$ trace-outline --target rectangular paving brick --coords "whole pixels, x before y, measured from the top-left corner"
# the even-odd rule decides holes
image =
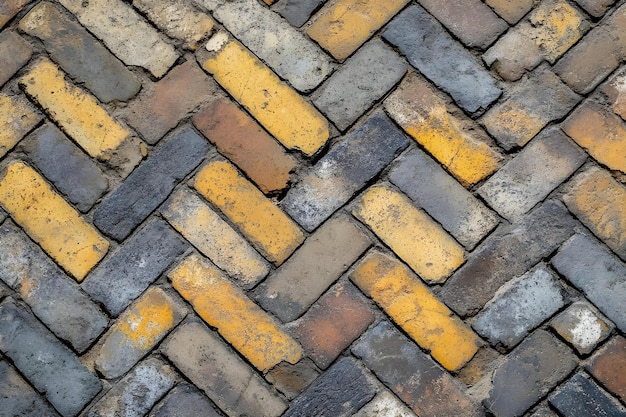
[[[102,388],[101,382],[81,364],[73,353],[50,333],[40,322],[12,299],[8,298],[0,304],[0,349],[38,391],[42,392],[59,413],[66,417],[72,417],[78,414],[86,404],[90,402]]]
[[[267,373],[265,377],[273,386],[291,400],[301,394],[321,373],[312,360],[305,358],[293,365],[286,362],[280,363]]]
[[[368,404],[359,410],[353,417],[373,417],[384,416],[386,415],[390,417],[417,417],[406,405],[390,392],[386,390],[380,392]]]
[[[214,328],[258,369],[265,372],[282,361],[295,363],[302,357],[302,348],[297,342],[280,328],[274,319],[253,302],[215,267],[198,255],[190,255],[168,274],[173,286],[194,308],[198,315]]]
[[[537,0],[485,0],[485,3],[494,9],[496,13],[497,13],[511,24],[517,23],[526,13],[532,9]]]
[[[600,91],[605,95],[614,113],[620,116],[624,120],[626,120],[626,67],[620,70],[606,83],[602,86]]]
[[[95,299],[101,302],[110,314],[117,316],[153,282],[157,279],[164,270],[180,255],[186,250],[187,245],[163,220],[153,220],[142,229],[125,242],[125,244],[99,265],[82,285],[83,289]]]
[[[188,126],[179,130],[168,140],[163,144],[113,192],[107,195],[97,207],[94,213],[94,224],[106,234],[117,240],[123,240],[149,215],[164,201],[176,185],[196,167],[204,158],[210,148],[209,144],[199,135]]]
[[[603,16],[605,12],[609,9],[612,4],[615,3],[615,0],[575,0],[578,5],[579,5],[584,9],[590,14],[595,17],[599,17]]]
[[[384,38],[399,49],[413,66],[442,89],[452,96],[458,105],[470,112],[474,112],[481,108],[485,108],[500,96],[501,90],[496,84],[495,80],[475,57],[474,57],[443,28],[440,23],[419,6],[413,5],[402,12],[389,24],[383,33]]]
[[[0,57],[3,62],[2,68],[0,70],[0,87],[4,84],[19,70],[28,62],[32,54],[32,49],[29,43],[20,36],[14,30],[5,30],[0,33]]]
[[[394,51],[379,40],[373,40],[362,47],[351,57],[327,80],[318,88],[314,102],[315,106],[323,112],[342,132],[346,129],[400,80],[407,70],[407,66],[404,60]]]
[[[614,329],[614,325],[607,320],[592,306],[586,301],[579,301],[572,304],[557,316],[550,321],[550,326],[567,342],[577,350],[579,354],[586,355],[592,352],[598,344],[608,337]]]
[[[0,397],[2,405],[2,412],[8,416],[39,416],[58,417],[59,415],[6,361],[0,359]]]
[[[301,27],[310,17],[315,11],[318,8],[324,3],[324,0],[282,0],[274,7],[272,9],[288,21],[292,26]]]
[[[176,386],[153,408],[148,417],[220,417],[221,415],[210,400],[196,388],[192,385],[185,383]]]
[[[626,369],[626,339],[621,336],[617,335],[595,353],[586,367],[587,371],[591,373],[596,379],[602,383],[604,387],[622,400],[622,402],[626,401],[626,372],[623,371]]]
[[[27,100],[21,96],[10,96],[0,93],[0,157],[2,157],[7,153],[32,129],[41,121],[42,116],[31,107]]]
[[[282,205],[287,213],[307,230],[312,231],[349,200],[356,192],[362,188],[394,159],[396,155],[408,146],[408,139],[381,111],[372,115],[321,158],[307,175],[303,176],[300,182],[293,186],[282,201]]]
[[[371,244],[370,240],[346,217],[338,217],[327,222],[304,242],[301,248],[284,264],[259,285],[255,291],[255,297],[262,306],[273,313],[284,322],[295,320],[306,311],[308,307],[324,293],[332,283],[341,276]]]
[[[601,388],[586,375],[581,371],[571,378],[552,395],[549,399],[550,404],[566,417],[592,416],[597,417],[622,417],[626,416],[626,409],[611,398],[609,394]]]
[[[0,6],[0,29],[19,12],[30,0],[5,0]]]

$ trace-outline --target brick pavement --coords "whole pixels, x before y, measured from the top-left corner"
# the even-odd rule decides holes
[[[328,0],[0,0],[0,417],[94,416],[181,417],[377,416],[626,417],[626,0]]]

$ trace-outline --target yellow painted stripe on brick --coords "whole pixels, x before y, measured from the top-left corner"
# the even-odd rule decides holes
[[[269,315],[248,298],[242,291],[221,275],[217,269],[207,261],[202,260],[198,255],[191,255],[168,274],[174,288],[187,300],[191,303],[197,313],[211,326],[216,327],[219,333],[261,371],[266,371],[282,361],[295,363],[302,357],[302,349],[298,343],[279,328]]]
[[[89,155],[103,159],[109,159],[107,153],[119,147],[131,133],[123,127],[116,121],[99,105],[94,97],[86,93],[74,85],[65,80],[63,72],[51,62],[47,60],[41,60],[20,81],[25,88],[27,93],[39,102],[72,139],[76,141]]]
[[[426,214],[412,205],[408,199],[399,193],[388,189],[382,186],[374,186],[367,191],[353,214],[367,224],[378,237],[382,240],[423,279],[432,283],[440,283],[445,281],[449,275],[464,262],[464,252],[461,246],[457,243],[435,222]]]
[[[387,0],[383,1],[365,0],[339,0],[318,18],[308,30],[307,34],[333,55],[337,60],[343,60],[351,54],[385,23],[407,4],[409,0]]]
[[[300,150],[307,155],[311,155],[324,145],[329,137],[329,126],[327,120],[309,103],[283,82],[257,58],[236,41],[228,41],[221,48],[202,63],[202,67],[208,72],[277,139],[287,148]],[[215,38],[223,37],[224,33],[219,33]]]
[[[201,170],[195,181],[194,187],[206,198],[221,210],[248,238],[256,248],[275,264],[280,264],[295,250],[304,239],[304,235],[300,228],[283,212],[268,199],[254,186],[239,174],[231,164],[225,161],[214,161]]]
[[[477,351],[481,341],[475,333],[434,296],[425,285],[400,262],[386,255],[374,252],[370,254],[361,262],[352,275],[352,279],[364,293],[371,297],[379,306],[423,348],[430,351],[432,356],[449,371],[456,371],[469,361]]]
[[[0,94],[0,157],[2,157],[16,145],[28,131],[32,129],[38,123],[41,118],[38,114],[34,112],[28,104],[23,100],[2,94]]]
[[[108,251],[109,243],[94,228],[80,217],[77,211],[57,194],[53,190],[37,172],[22,162],[15,162],[8,167],[6,175],[0,183],[0,203],[11,215],[16,222],[23,227],[30,237],[41,245],[46,252],[80,282]]]

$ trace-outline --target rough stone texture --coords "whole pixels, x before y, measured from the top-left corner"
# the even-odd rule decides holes
[[[292,25],[298,27],[302,26],[306,22],[316,9],[324,3],[324,0],[282,0],[277,3],[277,5],[272,9],[277,12],[283,17]]]
[[[596,353],[586,367],[587,371],[602,383],[604,387],[620,398],[623,402],[626,401],[626,340],[623,336],[616,335]]]
[[[9,298],[0,304],[0,350],[11,359],[16,367],[33,385],[38,391],[42,392],[59,413],[66,417],[72,417],[78,414],[83,408],[101,389],[101,382],[82,365],[70,350],[55,338],[38,320],[16,303],[13,299]]]
[[[300,394],[319,376],[320,372],[312,361],[306,358],[301,360],[297,363],[292,365],[287,362],[282,362],[276,366],[265,375],[267,381],[271,383],[289,399],[293,399]]]
[[[511,24],[517,23],[534,5],[539,0],[486,0],[485,3],[494,9],[497,13]]]
[[[8,152],[32,129],[41,121],[42,117],[28,102],[23,96],[12,96],[0,94],[0,157],[2,157]]]
[[[601,17],[614,2],[615,4],[615,0],[574,0],[590,14],[595,17]]]
[[[221,415],[210,400],[196,388],[192,385],[186,383],[182,383],[173,388],[154,408],[149,415],[149,417],[220,417]]]
[[[542,407],[533,413],[530,417],[558,417],[556,413],[551,410],[545,407]]]
[[[624,67],[606,83],[601,88],[602,93],[607,97],[613,111],[626,121],[626,67]]]
[[[317,162],[310,172],[302,177],[301,181],[291,188],[282,202],[284,210],[303,227],[309,231],[314,230],[336,210],[344,204],[373,177],[392,161],[397,154],[408,146],[408,140],[382,112],[377,112],[364,121],[359,127],[350,133]]]
[[[406,9],[391,22],[383,33],[383,37],[398,48],[407,57],[408,61],[424,75],[453,97],[457,104],[469,112],[473,112],[481,108],[485,108],[500,96],[501,91],[490,74],[484,68],[481,64],[447,33],[443,27],[419,6],[415,5]]]
[[[584,373],[580,372],[568,380],[566,384],[561,387],[549,398],[550,404],[566,417],[594,416],[595,417],[622,417],[626,416],[626,409],[613,400],[606,392],[587,377]]]
[[[492,380],[493,386],[485,403],[488,408],[497,416],[510,417],[522,416],[527,409],[545,395],[575,368],[577,361],[572,352],[562,343],[548,333],[542,330],[538,330],[517,347],[497,369],[494,374]]]
[[[395,396],[385,389],[377,394],[372,401],[371,401],[354,415],[354,417],[415,417],[414,413]]]
[[[28,62],[32,54],[32,48],[26,41],[13,30],[5,30],[0,33],[0,58],[4,62],[0,70],[0,87],[4,84],[20,69]]]
[[[596,309],[586,302],[576,302],[569,307],[557,316],[550,322],[550,326],[565,340],[575,348],[579,354],[587,354],[594,350],[597,345],[609,336],[614,327],[612,323],[608,323],[597,311]]]
[[[0,29],[27,4],[31,0],[6,0],[0,7]]]
[[[49,417],[58,417],[58,415],[50,405],[45,402],[31,386],[4,360],[0,360],[0,403],[3,415],[10,417],[44,416]]]
[[[320,86],[316,93],[316,97],[313,102],[340,130],[344,131],[356,120],[376,101],[391,89],[401,78],[407,70],[407,65],[394,51],[379,40],[373,40],[364,46],[344,63],[342,67]]]

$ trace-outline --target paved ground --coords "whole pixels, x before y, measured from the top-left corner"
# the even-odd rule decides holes
[[[626,1],[598,0],[378,0],[265,0],[1,0],[0,13],[0,416],[276,417],[281,416],[524,416],[543,417],[626,416],[626,73]]]

